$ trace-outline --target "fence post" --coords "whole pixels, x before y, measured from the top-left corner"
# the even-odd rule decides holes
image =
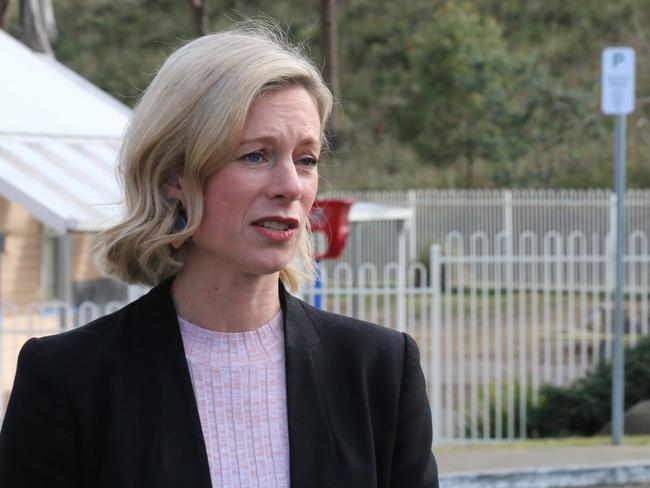
[[[512,190],[503,190],[503,231],[506,237],[506,245],[507,249],[513,249],[513,205]]]
[[[432,333],[430,334],[431,342],[430,347],[429,376],[431,383],[430,391],[431,397],[433,428],[433,443],[439,443],[442,438],[442,385],[441,381],[442,373],[441,368],[442,364],[441,349],[441,257],[440,246],[436,244],[430,247],[430,265],[431,287],[432,300],[431,305]]]
[[[514,272],[513,266],[514,244],[513,199],[512,190],[503,190],[504,220],[503,225],[503,229],[505,240],[505,272],[506,294],[506,332],[507,342],[506,353],[507,371],[506,375],[507,391],[506,397],[507,421],[507,437],[511,439],[514,438],[515,428],[515,417],[514,413],[515,407],[514,397],[515,393],[514,384],[515,380],[514,375],[514,300],[513,288]]]
[[[407,193],[408,205],[413,211],[412,217],[406,222],[409,241],[409,262],[414,262],[417,258],[417,195],[415,190],[409,190]]]
[[[61,331],[67,330],[70,319],[70,310],[73,300],[72,277],[72,238],[70,233],[67,231],[57,237],[57,298],[66,305],[59,307],[59,319]]]
[[[406,240],[405,232],[401,232],[398,237],[398,273],[397,277],[398,281],[397,286],[397,312],[397,330],[404,332],[406,329],[406,295],[407,291],[406,276],[406,269],[408,265],[407,259]]]

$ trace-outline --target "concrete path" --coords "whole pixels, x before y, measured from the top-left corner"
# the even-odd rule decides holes
[[[441,480],[441,488],[488,488],[492,487],[507,488],[529,487],[534,488],[557,488],[572,486],[623,486],[631,483],[650,482],[650,445],[555,446],[529,447],[524,444],[500,446],[496,444],[491,446],[443,448],[434,451],[438,463]]]

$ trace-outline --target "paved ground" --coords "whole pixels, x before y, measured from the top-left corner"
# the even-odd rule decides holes
[[[621,488],[650,488],[650,444],[614,446],[608,445],[569,445],[565,444],[543,445],[521,443],[512,445],[477,446],[434,449],[438,461],[441,488],[553,488],[576,487]]]
[[[439,469],[441,475],[452,473],[479,472],[494,470],[536,468],[559,468],[574,465],[586,466],[612,464],[620,462],[643,461],[650,463],[650,445],[592,446],[533,447],[515,446],[504,446],[494,445],[485,447],[461,447],[434,449]]]

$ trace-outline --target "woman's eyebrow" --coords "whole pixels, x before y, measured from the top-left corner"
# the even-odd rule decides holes
[[[272,142],[276,139],[272,136],[259,136],[261,137],[256,137],[252,138],[244,139],[240,142],[240,146],[241,145],[252,143],[262,143],[267,144]]]
[[[239,145],[243,145],[253,143],[259,143],[268,144],[276,141],[276,137],[269,135],[267,136],[263,136],[248,138],[241,141]],[[306,136],[298,141],[298,144],[303,145],[315,145],[320,146],[321,141],[310,136]]]

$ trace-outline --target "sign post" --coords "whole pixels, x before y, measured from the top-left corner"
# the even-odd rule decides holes
[[[625,196],[625,163],[626,115],[634,111],[635,97],[635,51],[628,47],[609,47],[602,51],[602,70],[601,109],[604,114],[615,115],[615,188],[617,197],[616,202],[616,245],[615,268],[615,303],[612,383],[612,444],[620,445],[623,433],[624,391],[623,306],[623,266],[622,257],[624,244],[625,220],[624,206]]]

